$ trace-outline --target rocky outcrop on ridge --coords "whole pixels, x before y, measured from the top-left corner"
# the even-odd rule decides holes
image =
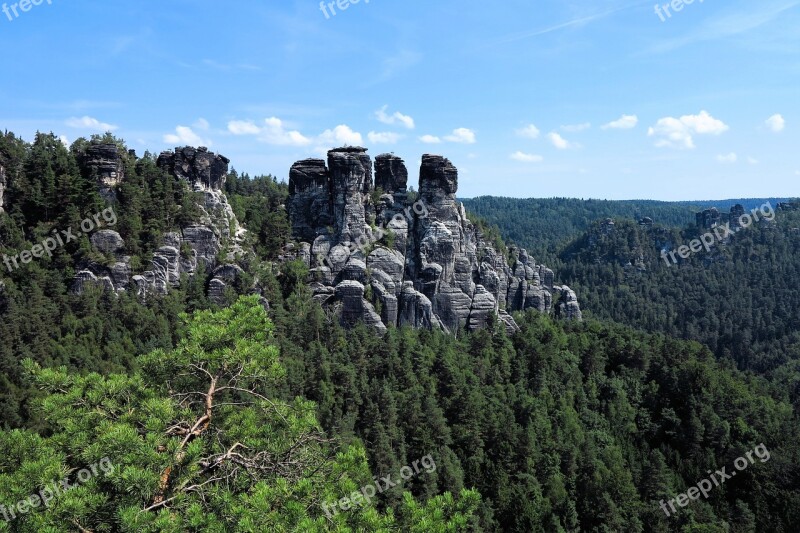
[[[225,265],[230,268],[219,271],[219,253],[228,250],[226,261],[230,262],[244,253],[240,243],[244,233],[222,189],[228,173],[228,159],[203,148],[182,147],[172,152],[164,152],[158,157],[157,165],[167,173],[186,182],[192,191],[203,193],[203,200],[199,205],[200,219],[194,224],[164,235],[162,246],[154,252],[151,266],[146,271],[132,275],[131,257],[124,255],[125,244],[121,236],[114,230],[101,230],[92,235],[91,240],[94,249],[111,260],[105,264],[90,262],[81,265],[71,289],[80,294],[91,283],[115,292],[132,290],[142,297],[152,294],[166,294],[170,288],[178,285],[182,275],[195,276],[201,266],[210,274],[209,293],[213,301],[221,301],[225,287],[237,278],[242,269],[234,265]],[[124,180],[123,161],[117,145],[96,143],[89,146],[81,160],[83,172],[96,173],[107,198],[115,198],[115,188]]]
[[[440,329],[456,334],[463,329],[476,330],[499,318],[509,332],[519,329],[509,312],[533,308],[569,319],[582,319],[576,295],[571,289],[554,285],[553,271],[539,264],[522,249],[511,248],[507,255],[496,249],[467,218],[463,205],[456,199],[459,172],[449,160],[435,154],[422,156],[418,197],[410,197],[407,188],[408,172],[402,159],[389,153],[377,156],[374,166],[365,148],[349,147],[330,150],[327,160],[309,159],[296,162],[290,170],[288,209],[293,235],[301,243],[294,255],[307,263],[312,275],[314,298],[324,305],[336,307],[344,326],[363,321],[380,332],[390,325]]]
[[[112,201],[116,199],[115,189],[124,179],[124,169],[123,162],[118,145],[113,143],[94,143],[89,145],[80,159],[80,163],[83,171],[90,175],[94,175],[98,182],[98,188],[101,195],[105,200]]]
[[[732,206],[729,213],[723,213],[714,207],[700,212],[696,214],[696,226],[702,230],[707,229],[712,229],[722,224],[730,223],[732,227],[740,227],[739,218],[745,214],[745,207],[739,204]]]

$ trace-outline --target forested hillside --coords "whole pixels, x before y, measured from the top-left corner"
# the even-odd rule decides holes
[[[724,200],[711,202],[702,201],[668,202],[649,200],[634,200],[618,201],[564,198],[528,199],[485,196],[462,200],[468,211],[484,219],[491,225],[497,226],[505,239],[527,249],[539,260],[552,261],[558,254],[561,248],[585,232],[597,220],[608,218],[620,218],[638,221],[646,217],[663,226],[682,228],[695,223],[695,213],[712,206],[727,212],[733,205],[742,204],[748,210],[770,201],[774,205],[787,199],[777,198]]]
[[[558,258],[564,281],[574,283],[595,318],[582,323],[560,321],[532,310],[514,315],[522,331],[510,336],[497,320],[486,329],[454,337],[443,332],[391,327],[382,338],[364,326],[346,329],[311,297],[308,268],[283,256],[289,229],[285,208],[286,186],[270,177],[231,173],[224,188],[234,212],[248,231],[245,244],[253,247],[240,283],[229,286],[223,304],[209,300],[204,276],[185,277],[164,296],[115,293],[93,286],[78,294],[70,290],[78,263],[102,260],[84,234],[53,253],[2,275],[0,299],[1,443],[9,452],[0,463],[0,505],[13,505],[51,481],[108,458],[114,470],[58,498],[46,509],[32,509],[0,524],[0,531],[228,531],[290,530],[462,531],[793,532],[800,521],[800,423],[800,370],[794,360],[793,266],[796,214],[750,229],[707,264],[700,257],[680,267],[660,267],[650,231],[688,239],[673,229],[650,229],[623,222],[608,236],[599,224]],[[116,202],[96,194],[96,177],[80,173],[81,140],[68,149],[53,135],[41,135],[30,145],[7,133],[0,148],[0,163],[10,177],[5,213],[0,213],[0,244],[4,252],[29,249],[57,228],[74,226],[87,213],[114,207],[127,251],[141,263],[150,259],[163,234],[197,218],[195,193],[157,167],[151,154],[130,160]],[[748,352],[730,352],[742,371],[715,346],[640,331],[661,331],[658,292],[688,326],[712,320],[690,321],[682,298],[688,294],[719,318],[719,326],[734,335],[766,335]],[[762,444],[770,453],[700,500],[668,517],[661,505]],[[372,503],[329,517],[322,505],[343,498],[378,477],[393,475],[429,455],[436,466],[378,494]],[[753,286],[739,301],[723,291],[723,282]],[[634,293],[629,308],[607,294]],[[640,252],[647,270],[626,267]],[[737,311],[705,301],[710,293]],[[771,289],[790,296],[787,302],[771,299]],[[725,345],[744,350],[742,339],[732,337]],[[693,268],[710,279],[679,276]],[[594,309],[601,301],[611,316]]]

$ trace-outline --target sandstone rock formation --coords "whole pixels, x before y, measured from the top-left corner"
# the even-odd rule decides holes
[[[178,285],[182,275],[195,276],[200,266],[211,275],[209,294],[216,301],[221,301],[225,286],[239,275],[232,275],[230,269],[220,273],[215,270],[218,266],[220,252],[227,250],[227,262],[245,253],[240,244],[244,233],[222,189],[228,173],[228,159],[202,148],[183,147],[171,152],[162,152],[157,161],[158,166],[170,175],[185,181],[193,191],[203,193],[202,203],[198,205],[201,215],[197,223],[164,235],[162,246],[154,252],[150,269],[132,276],[131,258],[123,254],[125,243],[116,231],[104,230],[94,233],[91,238],[94,249],[110,259],[106,264],[90,262],[81,265],[72,287],[72,291],[81,293],[90,283],[115,292],[133,289],[141,298],[151,294],[166,294],[170,288]],[[96,175],[100,181],[99,185],[107,198],[115,198],[114,190],[124,178],[122,160],[117,145],[96,143],[89,146],[81,159],[82,171]]]
[[[92,143],[86,150],[80,159],[80,163],[84,172],[97,179],[99,192],[104,199],[111,201],[116,199],[115,189],[124,179],[124,167],[119,147],[113,143]]]
[[[311,269],[315,299],[339,310],[342,324],[349,326],[361,320],[381,332],[389,325],[443,329],[455,335],[464,328],[472,330],[482,328],[497,317],[510,332],[519,329],[508,312],[533,308],[545,313],[555,310],[563,318],[581,320],[581,313],[575,293],[567,287],[554,286],[554,273],[531,258],[525,250],[513,248],[506,254],[496,249],[467,218],[463,205],[457,201],[458,171],[450,161],[440,156],[424,154],[421,165],[418,198],[410,198],[407,189],[408,172],[402,159],[390,154],[378,155],[374,167],[364,148],[349,147],[331,150],[326,161],[315,159],[298,160],[290,170],[288,209],[293,235],[309,253],[296,253]]]

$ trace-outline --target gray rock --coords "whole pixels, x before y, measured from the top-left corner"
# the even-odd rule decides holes
[[[511,315],[506,311],[501,308],[498,312],[498,316],[505,326],[508,335],[512,335],[517,332],[521,331],[521,329]]]
[[[333,225],[332,208],[330,194],[330,177],[324,160],[318,159],[308,159],[295,163],[291,168],[289,178],[289,200],[287,204],[288,213],[292,224],[292,236],[299,240],[311,242],[315,240],[321,228],[326,228]]]
[[[342,148],[328,151],[328,166],[330,170],[332,199],[332,209],[334,230],[340,241],[358,242],[365,233],[367,225],[367,204],[372,187],[372,167],[370,159],[365,150],[360,148]]]
[[[370,253],[367,259],[367,268],[371,271],[380,271],[389,276],[392,282],[392,291],[395,292],[402,286],[405,268],[405,259],[401,253],[384,247],[378,247]],[[382,279],[382,283],[386,284]]]
[[[98,186],[101,196],[108,201],[116,200],[116,188],[124,179],[124,167],[121,153],[118,146],[113,143],[104,143],[92,142],[78,159],[83,173],[88,177],[94,176],[98,181]]]
[[[112,266],[110,270],[110,276],[116,289],[127,289],[129,285],[132,272],[130,262],[131,258],[129,256],[125,256],[119,261],[115,263]]]
[[[582,313],[575,292],[567,286],[564,286],[560,288],[560,299],[557,308],[557,316],[569,320],[582,321]]]
[[[124,241],[118,232],[111,230],[99,230],[92,235],[90,240],[94,248],[100,252],[107,255],[113,255],[125,247]]]
[[[355,281],[345,281],[336,286],[336,298],[342,302],[341,321],[342,325],[346,327],[351,327],[360,322],[363,322],[380,333],[386,332],[386,328],[372,305],[364,299],[365,290],[364,285]]]
[[[356,281],[362,284],[367,283],[367,265],[360,259],[351,258],[341,272],[341,280],[346,281]]]
[[[190,248],[196,252],[197,260],[205,265],[206,269],[210,271],[216,266],[217,260],[217,256],[221,249],[220,240],[215,234],[213,230],[206,226],[191,226],[183,229],[182,242],[186,243]]]
[[[408,172],[403,160],[392,154],[382,154],[376,157],[375,164],[375,182],[376,188],[381,190],[389,195],[393,195],[399,192],[405,194],[407,190]]]
[[[83,270],[78,272],[75,276],[71,290],[76,294],[82,294],[91,287],[98,287],[105,291],[116,292],[112,281],[109,277],[98,277],[92,272],[88,270]]]
[[[489,317],[496,314],[498,310],[496,301],[492,295],[481,285],[477,285],[473,298],[469,316],[468,329],[473,330],[482,329],[486,327]]]
[[[213,278],[215,279],[210,280],[208,287],[208,296],[211,301],[218,305],[222,305],[225,301],[225,289],[227,288],[227,284],[221,279]]]
[[[440,292],[435,295],[433,301],[433,309],[435,313],[440,319],[445,328],[452,334],[456,334],[468,325],[471,310],[473,303],[473,299],[458,288],[446,286],[441,288]]]
[[[176,148],[174,152],[162,152],[157,161],[157,165],[165,171],[187,182],[194,191],[221,191],[224,187],[228,172],[228,167],[230,160],[223,156],[210,152],[204,147],[195,148],[186,146]]]

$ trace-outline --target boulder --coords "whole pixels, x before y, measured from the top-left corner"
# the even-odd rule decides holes
[[[108,255],[114,255],[118,252],[123,249],[125,245],[124,241],[118,232],[111,230],[99,230],[92,235],[90,240],[94,248],[101,253]]]

